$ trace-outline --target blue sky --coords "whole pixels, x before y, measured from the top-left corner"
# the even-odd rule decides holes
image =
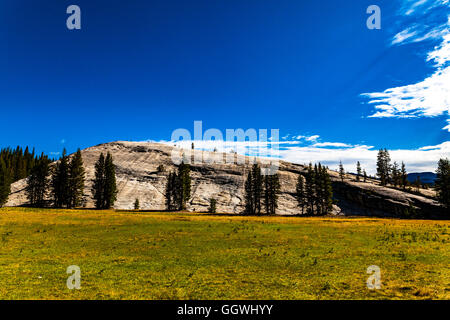
[[[410,171],[431,170],[440,156],[450,156],[450,93],[450,71],[449,0],[332,1],[234,0],[87,1],[83,0],[61,1],[1,0],[0,5],[0,105],[2,109],[0,146],[30,145],[49,154],[58,153],[64,146],[70,152],[104,142],[119,140],[142,140],[168,141],[176,128],[193,129],[193,121],[201,120],[205,129],[276,128],[287,143],[282,148],[282,158],[298,162],[322,161],[333,167],[339,160],[352,167],[356,159],[361,159],[365,167],[372,172],[377,148],[391,148],[394,160],[405,160]],[[81,30],[68,30],[66,8],[74,3],[81,8]],[[374,3],[381,8],[381,30],[368,30],[366,8]]]

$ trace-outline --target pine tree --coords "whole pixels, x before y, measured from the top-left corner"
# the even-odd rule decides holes
[[[438,163],[438,167],[436,173],[435,189],[436,191],[438,201],[447,209],[447,214],[450,214],[450,163],[449,159],[440,159]]]
[[[360,181],[361,173],[361,166],[359,161],[357,161],[357,167],[356,165],[357,169],[357,174],[356,181],[360,182],[358,181]]]
[[[171,211],[172,209],[172,195],[173,191],[172,178],[173,173],[171,172],[169,172],[168,179],[167,177],[165,192],[164,197],[165,195],[165,200],[166,210]]]
[[[16,149],[6,148],[0,150],[0,158],[2,158],[5,164],[7,175],[7,180],[11,183],[27,177],[31,172],[32,168],[33,168],[38,157],[35,154],[34,147],[32,152],[30,154],[28,146],[25,148],[25,152],[19,145]]]
[[[300,174],[298,177],[296,188],[296,193],[295,195],[298,205],[301,209],[301,213],[303,216],[304,212],[304,209],[306,204],[306,200],[305,185],[303,176]]]
[[[140,208],[140,203],[138,198],[135,199],[134,208],[135,210],[139,210]]]
[[[312,215],[316,214],[319,215],[324,215],[332,211],[333,198],[332,183],[326,167],[320,164],[320,163],[312,168],[312,163],[308,167],[305,176],[299,175],[296,187],[295,197],[299,206],[302,210],[303,215],[305,206],[307,210],[307,214]]]
[[[62,156],[56,164],[53,172],[51,186],[52,184],[52,193],[54,205],[57,208],[70,207],[69,170],[68,158],[66,152],[64,148]]]
[[[69,167],[69,187],[70,193],[69,206],[73,208],[81,205],[83,197],[84,192],[85,172],[83,165],[82,155],[79,148],[72,158]]]
[[[10,191],[10,185],[11,181],[8,169],[5,160],[0,155],[0,207],[2,207],[7,201]]]
[[[363,181],[366,182],[367,182],[367,174],[365,170],[363,170]]]
[[[210,202],[210,204],[208,208],[208,213],[216,213],[216,202],[217,202],[216,200],[211,198],[209,202]]]
[[[322,200],[322,199],[324,192],[324,182],[321,176],[321,172],[322,170],[320,162],[319,165],[315,164],[314,167],[314,182],[315,180],[314,190],[315,198],[314,196],[315,212],[317,214],[321,214],[322,210],[323,210],[322,205],[323,205]]]
[[[8,147],[0,150],[0,206],[6,202],[10,192],[10,185],[14,182],[27,177],[30,175],[33,168],[37,163],[38,158],[35,154],[34,147],[32,153],[27,146],[24,151],[20,146],[14,149]]]
[[[93,198],[95,203],[95,207],[98,209],[103,209],[105,201],[104,202],[105,179],[105,159],[103,153],[101,153],[99,157],[99,158],[95,164],[95,178],[93,182],[92,189]]]
[[[386,149],[380,149],[378,153],[377,160],[377,174],[380,179],[380,183],[382,186],[386,186],[390,179],[390,161],[391,161],[388,150]]]
[[[400,179],[401,181],[400,171],[397,162],[394,161],[393,165],[391,167],[392,183],[396,188],[396,186],[401,184]]]
[[[281,188],[281,186],[278,174],[272,174],[271,176],[270,174],[271,186],[271,191],[270,195],[271,203],[271,214],[275,214],[278,207],[278,199]]]
[[[263,178],[261,172],[261,170],[258,164],[254,164],[252,168],[254,182],[253,180],[254,204],[255,205],[254,210],[255,214],[261,214],[261,203],[263,191]]]
[[[170,211],[178,210],[179,206],[180,199],[179,195],[178,178],[176,173],[172,172],[170,172],[168,176],[165,193],[166,204],[166,208],[169,212]]]
[[[261,172],[259,165],[255,163],[252,168],[248,175],[247,179],[245,183],[245,210],[247,214],[253,214],[253,215],[261,213],[261,200],[263,193],[263,180]]]
[[[190,165],[183,161],[178,168],[178,173],[176,177],[176,181],[175,185],[176,195],[175,199],[179,210],[186,210],[187,206],[187,202],[189,201],[191,193]]]
[[[16,149],[14,156],[14,181],[17,181],[21,179],[26,177],[26,162],[25,158],[26,156],[21,148],[18,146]]]
[[[307,207],[307,212],[309,215],[313,215],[315,210],[314,211],[315,195],[315,181],[314,172],[312,166],[312,164],[310,163],[305,176],[305,192]]]
[[[253,178],[252,171],[250,170],[247,176],[245,183],[244,189],[245,195],[244,194],[245,200],[245,213],[248,214],[254,214],[254,209],[253,186]]]
[[[321,167],[321,169],[319,173],[320,175],[320,180],[322,181],[321,185],[323,189],[322,189],[320,193],[321,195],[321,209],[322,207],[321,214],[323,215],[331,212],[333,203],[333,193],[331,179],[325,167]]]
[[[339,175],[341,179],[342,183],[344,180],[345,176],[345,172],[342,162],[340,162],[339,167]]]
[[[272,175],[264,175],[264,203],[266,211],[266,214],[272,214],[272,215],[276,213],[276,209],[278,206],[278,195],[280,191],[280,186],[279,177],[277,173]]]
[[[407,173],[404,162],[402,162],[401,166],[401,170],[400,174],[401,176],[401,185],[404,191],[406,189],[407,183]]]
[[[114,165],[112,156],[108,151],[105,161],[105,174],[104,197],[104,204],[103,209],[109,209],[113,207],[117,197],[118,190],[117,190],[115,170],[115,165]]]
[[[185,163],[183,161],[178,168],[177,173],[170,172],[167,180],[165,194],[166,207],[168,211],[179,210],[185,210],[187,207],[187,202],[189,201],[191,194],[191,188],[190,165]]]
[[[50,169],[49,167],[50,161],[46,155],[42,154],[39,159],[36,160],[34,165],[27,179],[27,185],[25,189],[30,206],[35,207],[44,207],[49,186],[50,182],[49,179]]]

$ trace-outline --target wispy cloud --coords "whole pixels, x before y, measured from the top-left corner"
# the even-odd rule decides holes
[[[414,38],[418,33],[418,31],[414,29],[417,27],[413,26],[415,27],[410,27],[396,34],[393,38],[391,44],[393,45],[397,44],[404,43],[409,40]]]
[[[427,14],[429,11],[437,7],[448,5],[449,0],[401,0],[402,4],[399,13],[401,15],[410,16],[414,14],[418,14],[423,15]]]
[[[352,147],[352,145],[344,143],[338,142],[318,142],[320,143],[315,143],[311,146],[314,147],[334,147],[345,148]]]
[[[425,58],[434,68],[434,72],[423,80],[413,84],[387,89],[381,92],[364,93],[361,95],[369,99],[368,103],[374,105],[375,111],[370,117],[378,118],[391,117],[403,118],[424,117],[432,117],[445,114],[450,114],[450,15],[448,0],[420,0],[418,1],[405,1],[401,11],[402,15],[418,15],[422,16],[431,10],[439,10],[433,25],[416,23],[395,34],[392,39],[391,45],[403,45],[414,42],[429,41],[439,41],[438,45],[431,48],[427,53]],[[444,12],[446,20],[442,21],[442,12]],[[450,131],[450,124],[443,128]]]
[[[318,140],[320,136],[318,135],[312,135],[314,136],[305,137],[305,140],[308,141],[316,141]]]

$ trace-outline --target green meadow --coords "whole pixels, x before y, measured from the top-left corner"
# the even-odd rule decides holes
[[[443,221],[360,218],[314,218],[269,216],[257,217],[184,213],[4,208],[0,211],[0,299],[450,299],[450,221]],[[369,290],[366,285],[367,268],[372,265],[380,266],[381,273],[381,290]],[[81,289],[67,289],[67,266],[76,265],[81,268]]]

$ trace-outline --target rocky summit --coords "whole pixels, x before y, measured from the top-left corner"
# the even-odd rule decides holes
[[[82,150],[82,154],[86,173],[85,198],[84,207],[94,207],[91,191],[92,182],[94,178],[94,165],[100,154],[109,152],[113,155],[116,171],[118,191],[117,200],[114,207],[118,209],[133,209],[135,199],[139,199],[141,210],[165,210],[164,194],[168,173],[177,169],[171,157],[173,153],[182,155],[184,151],[174,146],[159,143],[118,141],[95,146]],[[328,170],[332,180],[335,202],[332,214],[339,215],[393,216],[439,218],[449,215],[432,197],[418,195],[391,188],[379,186],[375,179],[364,182],[357,182],[354,176],[348,175],[342,182],[337,172]],[[191,164],[192,190],[187,209],[191,211],[203,212],[207,210],[210,198],[217,199],[217,212],[238,214],[244,211],[244,187],[245,177],[256,158],[233,154],[234,159],[233,163],[213,163],[206,161]],[[281,190],[278,203],[277,214],[288,215],[300,214],[294,195],[298,175],[306,170],[305,165],[280,161],[278,172],[280,176]],[[26,205],[27,201],[25,191],[26,179],[14,183],[11,187],[11,193],[6,206],[17,206]],[[190,150],[193,156],[201,159],[224,158],[231,154],[198,150]],[[158,169],[162,165],[164,170]]]

